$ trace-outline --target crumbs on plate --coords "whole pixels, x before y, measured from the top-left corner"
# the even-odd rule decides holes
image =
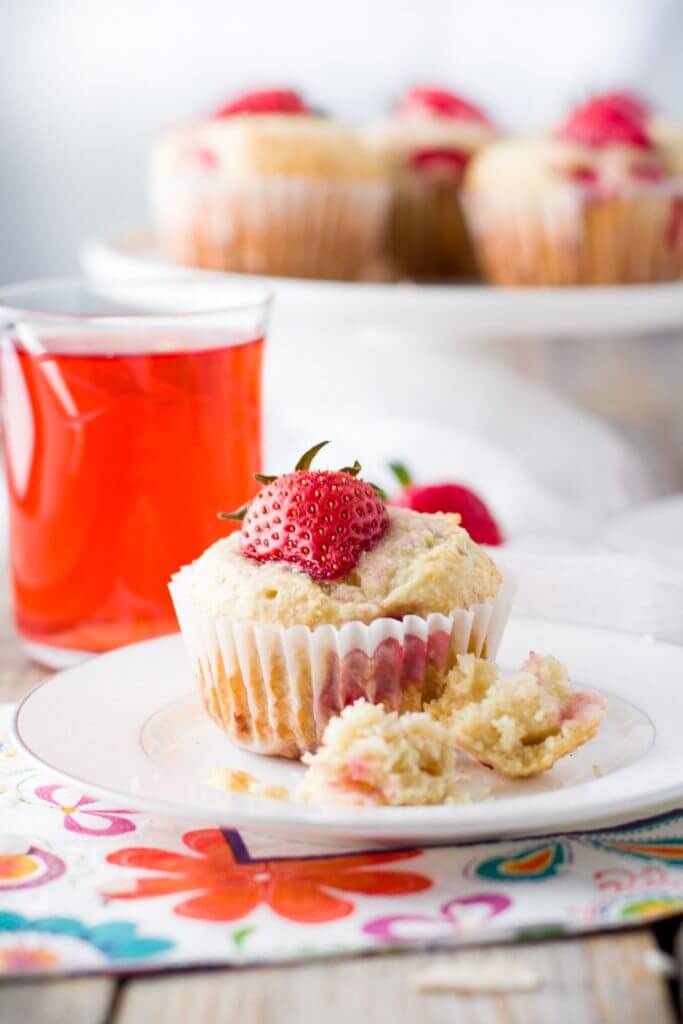
[[[369,805],[410,806],[462,803],[487,797],[491,788],[476,774],[482,765],[504,777],[522,779],[550,769],[559,759],[573,752],[597,734],[606,708],[601,696],[572,687],[565,669],[556,659],[531,653],[518,673],[504,675],[494,663],[470,654],[460,655],[455,666],[448,672],[442,694],[418,711],[399,712],[361,698],[329,720],[317,752],[302,755],[306,773],[291,795],[287,788],[267,783],[240,769],[220,768],[211,773],[210,784],[225,791],[282,800],[293,799],[312,804],[359,806]]]
[[[213,770],[208,780],[208,784],[215,788],[230,792],[279,800],[285,800],[289,798],[289,792],[286,788],[265,782],[247,771],[225,768],[218,768]]]
[[[562,757],[574,752],[597,733],[604,714],[604,701],[598,695],[573,688],[562,665],[554,658],[531,654],[518,673],[503,675],[494,663],[468,654],[459,656],[455,667],[448,673],[441,697],[425,705],[423,711],[400,714],[361,699],[328,722],[319,751],[302,757],[309,770],[295,793],[303,801],[319,804],[386,805],[418,805],[458,803],[488,795],[476,790],[472,762],[488,767],[506,778],[526,778],[549,769]]]

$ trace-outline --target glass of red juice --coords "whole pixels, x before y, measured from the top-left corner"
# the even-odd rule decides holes
[[[176,622],[166,585],[172,573],[228,531],[216,513],[242,505],[258,488],[253,475],[261,469],[261,367],[270,296],[264,289],[245,284],[180,279],[175,281],[101,284],[63,279],[0,289],[0,374],[10,518],[10,558],[16,627],[31,656],[45,664],[62,668],[87,655],[176,630]]]

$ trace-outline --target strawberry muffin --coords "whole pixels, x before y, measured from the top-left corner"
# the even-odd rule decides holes
[[[248,93],[228,103],[210,115],[171,130],[158,141],[152,150],[148,180],[149,195],[161,243],[167,254],[178,263],[210,269],[313,278],[354,279],[376,260],[388,206],[389,191],[378,155],[354,131],[311,110],[298,94],[286,89]]]
[[[655,138],[641,102],[626,94],[611,94],[593,99],[573,110],[552,136],[496,141],[473,160],[466,174],[463,199],[481,270],[492,283],[507,285],[553,285],[616,284],[670,280],[680,276],[681,252],[677,229],[677,194],[681,187]]]
[[[486,115],[470,102],[442,88],[413,88],[403,97],[395,113],[369,135],[371,141],[384,160],[392,182],[393,196],[386,238],[387,255],[396,273],[422,279],[472,275],[475,271],[474,258],[460,204],[460,191],[465,169],[473,154],[498,134]]]
[[[230,515],[242,519],[241,531],[221,540],[173,578],[171,590],[181,628],[209,715],[239,744],[258,751],[292,757],[316,749],[328,720],[361,696],[395,710],[414,710],[440,694],[445,674],[463,651],[494,657],[509,609],[510,589],[491,558],[461,528],[458,515],[428,514],[388,507],[373,486],[359,478],[359,464],[337,471],[311,471],[310,464],[321,444],[303,456],[294,472],[278,477],[258,477],[264,486],[248,506]]]

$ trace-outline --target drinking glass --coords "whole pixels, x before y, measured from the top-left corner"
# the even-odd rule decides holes
[[[236,508],[256,492],[253,474],[261,469],[261,368],[270,296],[260,287],[196,280],[190,281],[118,283],[54,280],[0,289],[0,367],[10,522],[10,558],[16,627],[31,656],[55,668],[70,664],[87,655],[176,630],[175,619],[167,588],[169,576],[229,530],[216,513]]]

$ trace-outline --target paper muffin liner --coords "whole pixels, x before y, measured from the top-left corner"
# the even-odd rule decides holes
[[[172,182],[156,191],[153,201],[162,245],[175,262],[210,269],[270,275],[344,280],[357,278],[378,259],[391,191],[385,181],[322,181],[291,177],[273,177],[215,185],[200,181]]]
[[[338,627],[325,625],[312,629],[301,624],[289,627],[235,621],[211,614],[196,605],[187,582],[188,567],[173,576],[170,589],[183,638],[198,682],[203,703],[210,716],[236,744],[257,752],[294,758],[316,749],[329,718],[360,697],[400,710],[419,709],[423,700],[437,696],[443,674],[461,652],[494,658],[509,614],[514,588],[513,580],[507,575],[493,599],[447,615],[433,613],[425,618],[409,615],[400,620],[381,618],[368,625],[357,620]]]
[[[606,196],[571,186],[529,196],[463,193],[463,205],[480,269],[491,283],[505,285],[568,285],[644,283],[679,279],[683,272],[683,179],[628,188],[623,194]]]
[[[387,257],[398,275],[406,275],[418,279],[466,277],[476,274],[476,264],[472,245],[461,202],[460,180],[436,180],[408,172],[395,181],[387,225],[386,244]]]

